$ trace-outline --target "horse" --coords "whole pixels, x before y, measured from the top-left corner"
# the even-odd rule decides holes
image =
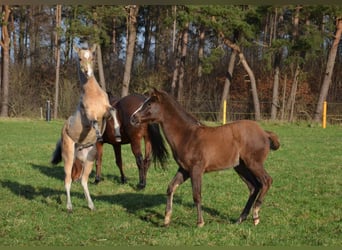
[[[130,122],[130,115],[146,100],[145,96],[138,94],[131,94],[120,99],[116,98],[109,93],[108,92],[111,105],[118,111],[118,120],[120,124],[121,132],[121,142],[116,142],[113,131],[114,124],[113,119],[109,119],[103,134],[103,141],[96,143],[97,152],[96,163],[96,172],[95,183],[97,184],[102,180],[101,175],[103,148],[103,144],[107,143],[112,145],[115,154],[116,164],[120,171],[121,177],[121,181],[123,184],[127,182],[127,179],[123,171],[121,151],[121,145],[126,144],[131,144],[131,149],[135,157],[137,166],[139,170],[139,181],[138,188],[141,189],[145,188],[146,182],[147,171],[149,167],[152,159],[155,164],[158,160],[160,164],[163,167],[168,157],[168,152],[164,144],[164,140],[160,132],[159,125],[157,124],[149,124],[145,123],[138,126],[132,126]],[[77,159],[73,168],[72,178],[75,179],[79,178],[81,171],[81,166]],[[143,157],[141,143],[142,139],[144,139],[145,151],[145,157]]]
[[[51,161],[52,164],[58,164],[63,158],[65,177],[64,181],[67,195],[67,211],[72,212],[72,206],[70,192],[72,180],[72,170],[76,158],[82,167],[81,181],[89,209],[94,210],[95,208],[88,189],[88,178],[95,160],[96,154],[96,145],[97,140],[101,140],[102,134],[105,128],[106,119],[108,119],[109,114],[113,113],[113,108],[110,106],[107,94],[101,89],[93,74],[93,59],[92,55],[96,47],[93,46],[92,50],[85,49],[77,50],[80,60],[80,67],[81,71],[79,71],[81,81],[82,89],[81,97],[74,114],[67,119],[62,128],[61,137],[57,143]]]
[[[201,206],[201,194],[202,178],[204,173],[226,169],[233,168],[245,183],[246,183],[250,193],[246,204],[237,222],[239,224],[246,220],[253,205],[253,216],[254,226],[260,222],[259,211],[265,196],[272,183],[272,178],[266,171],[263,166],[265,160],[270,150],[277,150],[280,146],[279,138],[275,133],[263,130],[256,121],[242,120],[215,127],[206,126],[199,122],[196,118],[185,111],[177,101],[165,92],[153,89],[149,97],[132,115],[130,119],[132,124],[136,126],[148,122],[155,122],[160,124],[168,143],[172,150],[173,156],[178,166],[178,171],[168,186],[167,191],[167,200],[164,221],[164,226],[169,226],[171,221],[173,198],[176,188],[190,178],[192,186],[193,200],[197,209],[197,226],[202,227],[204,223]]]
[[[101,142],[102,138],[98,124],[103,118],[108,118],[110,114],[113,117],[115,125],[114,128],[117,142],[121,140],[119,124],[117,117],[116,110],[110,105],[107,93],[101,88],[96,79],[94,75],[94,64],[93,66],[94,59],[93,54],[97,48],[95,43],[90,50],[86,49],[81,49],[75,46],[74,49],[77,53],[80,61],[80,73],[84,74],[87,80],[83,85],[81,80],[82,87],[82,91],[80,103],[84,106],[85,113],[89,121],[90,121],[96,132],[97,139]],[[84,77],[80,76],[80,79],[84,79]]]

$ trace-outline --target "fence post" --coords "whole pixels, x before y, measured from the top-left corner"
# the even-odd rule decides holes
[[[328,102],[324,101],[323,106],[323,115],[322,120],[323,118],[322,124],[322,126],[325,130],[326,126],[326,122],[327,110],[327,103]]]
[[[226,124],[226,106],[227,102],[228,101],[224,100],[223,107],[223,124]]]
[[[51,119],[51,107],[50,100],[47,100],[46,107],[46,121],[50,121]]]

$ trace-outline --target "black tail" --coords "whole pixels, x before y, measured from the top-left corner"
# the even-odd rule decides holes
[[[277,150],[280,146],[280,144],[278,136],[274,133],[270,131],[265,131],[268,133],[269,137],[270,145],[270,149],[275,150]]]
[[[154,161],[155,165],[158,160],[162,167],[163,168],[165,168],[165,164],[167,161],[169,155],[167,150],[165,146],[164,139],[160,133],[160,129],[158,124],[148,124],[148,131],[150,139],[151,139],[152,149],[153,163]]]
[[[57,141],[56,148],[52,156],[51,163],[55,165],[62,161],[62,150],[61,139]]]

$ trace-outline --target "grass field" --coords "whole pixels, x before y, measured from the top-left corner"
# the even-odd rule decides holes
[[[72,214],[66,213],[66,198],[63,180],[64,176],[63,165],[51,166],[49,161],[60,133],[62,121],[16,120],[6,119],[0,121],[0,246],[130,246],[134,245],[185,246],[203,245],[208,246],[342,246],[342,126],[329,126],[325,129],[305,124],[284,124],[262,123],[262,127],[274,131],[279,135],[282,145],[280,149],[270,154],[265,167],[273,178],[273,185],[266,198],[260,213],[261,221],[257,227],[253,226],[251,217],[241,225],[234,224],[246,202],[248,194],[246,186],[232,170],[211,173],[204,176],[203,183],[203,205],[205,225],[202,229],[196,227],[196,211],[193,204],[189,181],[183,184],[175,194],[172,222],[169,228],[162,227],[166,198],[166,188],[177,169],[173,159],[169,159],[169,168],[165,170],[151,166],[148,173],[146,190],[137,191],[138,173],[134,158],[128,145],[123,147],[124,168],[129,181],[126,185],[119,184],[119,172],[114,164],[112,148],[107,143],[105,147],[103,173],[104,181],[98,185],[90,185],[90,191],[96,207],[94,213],[88,209],[80,183],[74,183],[71,192],[74,210]]]

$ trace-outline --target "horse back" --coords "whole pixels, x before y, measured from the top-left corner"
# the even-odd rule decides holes
[[[121,122],[125,127],[136,128],[130,124],[130,117],[139,106],[144,102],[146,98],[142,95],[138,94],[131,94],[122,98],[117,102],[116,103],[114,107],[115,108],[117,109],[120,117]]]

